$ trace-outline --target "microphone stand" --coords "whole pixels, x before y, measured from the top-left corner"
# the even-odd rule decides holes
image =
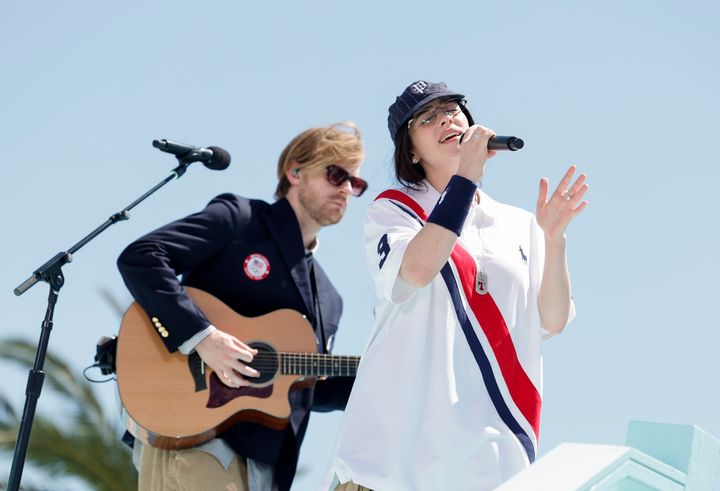
[[[44,319],[41,326],[41,334],[33,367],[29,372],[28,380],[26,388],[26,399],[17,439],[7,490],[12,491],[18,491],[28,448],[28,444],[36,409],[38,399],[41,393],[44,377],[43,368],[50,335],[53,325],[53,316],[60,290],[64,283],[63,266],[72,261],[74,253],[112,225],[118,222],[128,220],[130,216],[129,211],[167,183],[174,179],[179,179],[185,172],[190,163],[196,160],[195,155],[188,154],[181,156],[177,156],[179,164],[171,174],[121,211],[112,215],[109,219],[65,252],[60,252],[51,259],[34,271],[32,275],[14,290],[15,296],[20,296],[41,280],[50,284],[48,303]]]

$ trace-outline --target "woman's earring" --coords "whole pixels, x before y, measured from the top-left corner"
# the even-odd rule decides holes
[[[415,156],[413,154],[412,159],[412,164],[418,164],[420,160]]]

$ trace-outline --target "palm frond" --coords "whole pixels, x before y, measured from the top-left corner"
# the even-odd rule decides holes
[[[89,383],[74,373],[70,366],[60,358],[48,353],[44,369],[50,388],[68,402],[68,416],[56,415],[52,420],[39,413],[35,415],[27,455],[27,462],[53,477],[73,476],[81,479],[94,489],[108,491],[131,489],[136,486],[136,475],[129,450],[120,440],[118,433],[120,429],[107,418]],[[18,415],[7,398],[0,393],[0,451],[7,453],[14,449],[20,422]],[[24,340],[13,339],[0,342],[0,357],[28,369],[33,367],[36,347]]]
[[[117,490],[130,489],[136,485],[136,475],[133,469],[130,451],[120,441],[119,437],[109,439],[97,433],[84,432],[76,432],[74,426],[64,431],[59,428],[52,422],[44,418],[35,419],[27,456],[33,463],[52,475],[70,475],[78,477],[91,484],[98,490]]]
[[[94,394],[91,387],[85,381],[75,374],[73,369],[63,360],[47,351],[43,369],[45,379],[54,391],[63,396],[69,401],[74,403],[76,409],[82,408],[82,412],[91,419],[94,424],[102,424],[105,420],[101,404]],[[34,344],[22,339],[10,339],[0,342],[0,358],[16,364],[28,370],[33,367],[37,348]]]
[[[57,477],[72,476],[81,479],[97,490],[110,491],[132,489],[137,483],[130,451],[121,443],[119,438],[109,439],[96,433],[76,433],[72,427],[63,431],[55,423],[40,415],[35,415],[26,460],[28,462],[48,475]],[[0,431],[0,451],[11,453],[14,449],[19,427]]]
[[[36,486],[38,485],[33,484],[29,484],[26,482],[21,482],[20,491],[50,491],[51,488],[41,487]],[[6,490],[8,483],[5,481],[0,481],[0,491]]]
[[[4,394],[0,394],[0,432],[20,425],[20,421],[19,415],[16,412],[11,403]]]

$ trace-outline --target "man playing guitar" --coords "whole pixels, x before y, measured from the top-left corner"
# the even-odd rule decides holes
[[[185,285],[213,295],[242,316],[255,317],[288,307],[306,316],[314,328],[319,353],[329,353],[342,311],[342,299],[314,258],[320,228],[340,222],[351,196],[361,196],[368,184],[357,176],[364,153],[359,130],[351,122],[309,129],[293,139],[283,151],[278,162],[278,181],[274,204],[226,193],[216,197],[201,211],[157,229],[129,245],[118,258],[118,266],[127,287],[152,323],[152,329],[170,353],[198,354],[202,361],[229,389],[247,386],[260,374],[249,365],[258,352],[242,340],[214,326],[186,293]],[[240,422],[198,447],[180,450],[156,448],[136,440],[134,451],[139,460],[139,489],[229,489],[248,490],[289,489],[295,473],[299,451],[308,423],[310,410],[328,411],[345,407],[354,377],[331,377],[290,393],[291,414],[286,428],[279,430],[249,422]]]

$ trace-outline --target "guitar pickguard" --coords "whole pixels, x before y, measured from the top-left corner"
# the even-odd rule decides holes
[[[234,399],[238,397],[247,396],[259,398],[266,398],[271,397],[273,390],[273,384],[262,387],[256,387],[248,386],[236,388],[229,387],[222,383],[215,373],[210,374],[210,393],[206,407],[211,408],[221,407]]]

